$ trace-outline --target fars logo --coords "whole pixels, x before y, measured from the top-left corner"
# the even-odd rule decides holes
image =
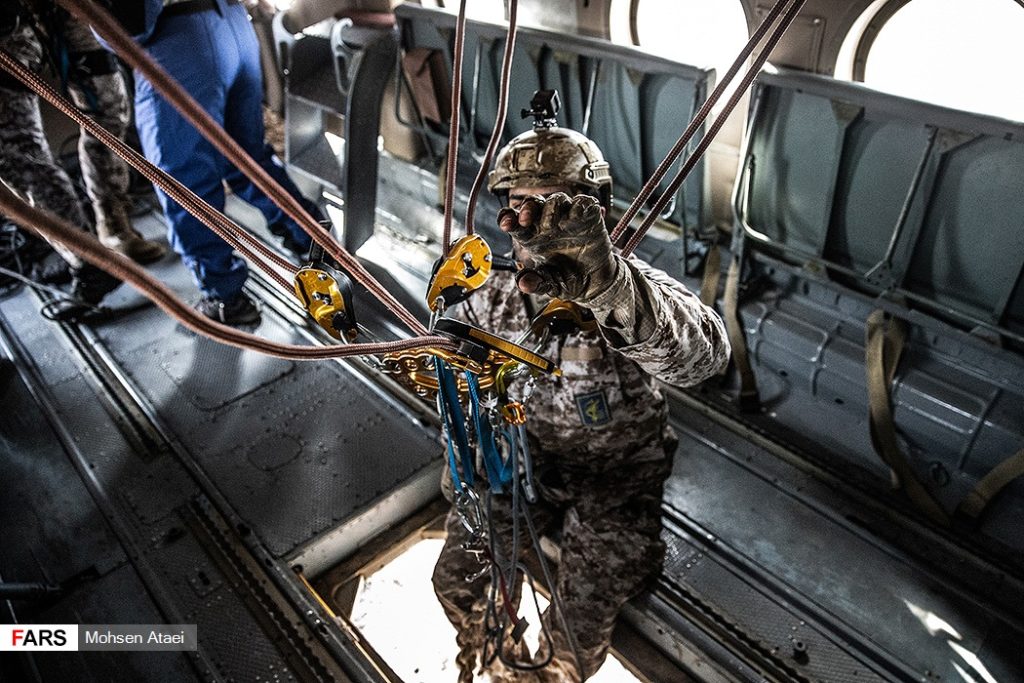
[[[78,625],[56,624],[2,624],[0,628],[0,651],[78,651]]]

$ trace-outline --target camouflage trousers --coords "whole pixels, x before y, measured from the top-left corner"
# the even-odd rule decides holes
[[[32,194],[39,204],[79,226],[86,226],[87,220],[68,175],[55,164],[43,132],[37,95],[21,88],[0,88],[4,100],[0,105],[3,176],[17,189]],[[110,57],[97,42],[88,26],[69,19],[61,27],[59,41],[67,57],[68,70],[62,76],[74,104],[116,136],[123,139],[130,121],[129,99],[124,78],[111,64]],[[78,156],[85,188],[96,218],[96,232],[102,237],[126,234],[132,230],[128,210],[129,171],[127,164],[95,137],[83,130],[78,140]],[[37,74],[42,68],[44,53],[39,37],[29,26],[22,24],[7,36],[0,37],[0,47]],[[77,259],[68,257],[74,265]]]
[[[540,617],[552,640],[554,657],[546,667],[535,672],[512,669],[499,661],[481,662],[487,637],[485,619],[491,577],[477,558],[462,547],[471,537],[453,508],[446,519],[447,539],[433,573],[433,586],[448,618],[457,630],[459,683],[470,683],[477,668],[488,670],[492,681],[581,682],[595,673],[606,657],[617,615],[622,605],[659,574],[666,547],[661,539],[661,504],[664,482],[671,470],[671,457],[599,472],[546,466],[539,469],[536,483],[540,500],[528,509],[539,534],[560,532],[558,568],[554,580],[572,640],[552,604]],[[510,557],[513,520],[511,495],[493,495],[490,504],[490,516],[499,556]],[[532,552],[524,522],[518,523],[522,540],[520,558],[526,559]],[[510,599],[518,609],[521,583],[509,587]],[[547,652],[544,637],[534,659],[539,663]],[[523,662],[521,651],[512,658]],[[576,665],[578,654],[582,675]]]
[[[124,141],[130,122],[129,96],[124,77],[112,61],[112,57],[100,45],[87,25],[69,18],[64,24],[61,34],[71,67],[67,80],[67,89],[75,105],[113,135]],[[83,129],[78,142],[78,154],[85,188],[96,217],[96,230],[101,237],[122,235],[132,230],[128,211],[130,204],[127,194],[130,182],[129,169],[127,163],[91,134]]]
[[[0,87],[0,179],[41,207],[84,229],[88,225],[71,180],[66,173],[54,160],[44,132],[37,96],[27,90]],[[10,53],[32,71],[39,72],[42,64],[42,48],[32,29],[22,25],[9,35],[0,37],[0,48]],[[82,267],[82,261],[70,251],[54,245],[65,259],[75,268]]]

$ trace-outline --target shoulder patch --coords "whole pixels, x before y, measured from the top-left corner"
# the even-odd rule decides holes
[[[582,424],[589,427],[598,426],[608,423],[611,419],[611,417],[604,391],[597,391],[589,393],[575,396],[575,400],[581,417]]]

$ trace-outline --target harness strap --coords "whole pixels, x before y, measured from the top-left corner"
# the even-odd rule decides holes
[[[866,331],[865,363],[867,380],[870,434],[873,447],[883,462],[890,467],[897,486],[902,487],[915,506],[937,524],[948,525],[950,518],[915,476],[898,441],[891,403],[890,390],[906,339],[906,329],[902,322],[888,316],[881,310],[876,310],[867,318]]]
[[[456,381],[453,373],[446,363],[435,356],[435,365],[438,381],[438,405],[447,439],[450,471],[457,493],[464,490],[463,482],[459,476],[454,449],[458,449],[462,468],[462,473],[466,486],[470,488],[474,487],[474,461],[465,427],[465,418],[458,396]],[[454,439],[455,447],[451,444]]]
[[[504,489],[504,485],[511,481],[511,471],[509,464],[514,458],[514,449],[510,455],[508,461],[503,462],[497,446],[493,430],[489,421],[482,413],[480,406],[479,388],[477,378],[470,372],[464,373],[468,385],[470,402],[470,412],[475,425],[485,470],[491,491],[495,493],[501,493]]]
[[[755,376],[750,361],[742,325],[739,316],[739,294],[740,264],[739,257],[734,254],[727,275],[723,300],[723,315],[735,365],[740,375],[741,385],[739,396],[739,408],[746,412],[754,412],[760,408],[760,399]]]
[[[956,511],[956,515],[968,518],[972,523],[976,523],[987,506],[996,495],[1006,486],[1019,476],[1024,475],[1024,447],[1015,454],[1004,460],[979,481],[960,503]]]
[[[710,246],[705,259],[703,275],[699,296],[701,302],[706,305],[713,307],[716,301],[721,273],[721,251],[719,246],[716,241]]]

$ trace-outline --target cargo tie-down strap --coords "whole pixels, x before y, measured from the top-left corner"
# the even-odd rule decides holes
[[[904,452],[899,443],[891,403],[890,392],[906,340],[906,328],[904,323],[881,310],[876,310],[867,318],[865,358],[869,404],[869,424],[872,443],[879,456],[891,469],[895,484],[906,492],[911,501],[930,519],[942,525],[950,524],[950,517],[916,477]],[[971,525],[976,525],[987,506],[1010,482],[1024,474],[1024,448],[995,467],[968,492],[958,505],[954,517]]]

